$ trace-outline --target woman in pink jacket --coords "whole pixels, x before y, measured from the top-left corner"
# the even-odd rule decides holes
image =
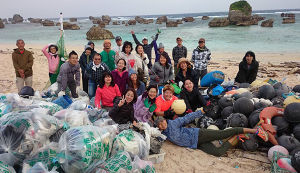
[[[51,84],[55,83],[57,79],[57,77],[59,73],[60,65],[63,63],[60,63],[60,58],[58,54],[58,47],[54,44],[50,44],[46,46],[41,50],[46,57],[48,61],[49,69],[49,76]]]
[[[106,72],[104,73],[98,88],[97,87],[95,98],[95,107],[101,109],[101,108],[105,109],[109,111],[113,108],[113,101],[116,96],[119,96],[120,98],[121,94],[118,85],[115,84],[112,77],[111,73]]]

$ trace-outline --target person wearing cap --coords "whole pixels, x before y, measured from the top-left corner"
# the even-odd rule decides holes
[[[142,42],[143,44],[140,43],[136,37],[135,33],[133,32],[135,31],[131,31],[131,33],[136,44],[139,45],[139,44],[143,46],[144,50],[144,51],[147,55],[149,60],[148,66],[149,70],[152,66],[152,61],[151,63],[152,57],[152,49],[154,45],[154,40],[155,42],[158,38],[159,32],[156,34],[154,39],[149,45],[148,42],[148,38],[146,37],[143,38]]]
[[[167,83],[172,80],[173,80],[174,77],[173,72],[173,68],[171,64],[167,62],[167,54],[163,53],[162,53],[158,62],[155,62],[151,70],[150,71],[150,85],[163,85]]]
[[[111,41],[109,40],[104,40],[103,45],[103,50],[100,54],[102,58],[102,62],[106,64],[109,67],[110,71],[113,71],[115,68],[116,67],[115,62],[115,55],[116,55],[115,51],[111,50]]]
[[[194,50],[192,54],[192,58],[191,60],[194,65],[194,70],[195,70],[197,74],[197,80],[199,84],[199,79],[202,79],[207,73],[207,67],[209,60],[210,62],[211,57],[211,53],[209,49],[205,46],[205,40],[204,38],[200,38],[198,44],[199,44],[197,48],[195,49]]]
[[[159,43],[159,44],[158,48],[156,42],[154,44],[154,48],[155,54],[156,55],[155,62],[158,62],[160,58],[160,55],[163,54],[164,54],[167,59],[167,61],[170,65],[171,64],[171,60],[167,52],[163,51],[165,50],[164,47],[163,43]]]
[[[96,53],[93,58],[93,62],[91,62],[87,65],[85,74],[88,79],[88,94],[90,98],[94,97],[95,95],[96,89],[102,79],[104,73],[106,72],[110,73],[110,71],[108,67],[105,63],[101,62],[101,55],[97,53]]]
[[[137,96],[139,96],[143,94],[145,90],[145,85],[142,81],[141,82],[138,78],[137,72],[132,69],[130,69],[129,72],[129,77],[127,85],[126,89],[127,88],[133,88],[136,92]]]
[[[174,71],[176,75],[178,71],[177,65],[180,58],[187,58],[187,49],[186,47],[182,45],[182,38],[180,37],[178,37],[176,38],[177,46],[173,48],[172,52],[172,56],[174,61]]]
[[[255,134],[259,137],[263,139],[264,141],[268,141],[268,136],[266,132],[260,127],[253,129],[239,127],[235,127],[224,130],[214,130],[210,129],[190,128],[185,126],[192,122],[197,118],[200,118],[204,116],[201,110],[198,111],[190,113],[182,117],[177,118],[174,120],[167,120],[163,117],[158,117],[155,121],[156,126],[159,128],[163,135],[167,136],[167,140],[168,140],[176,145],[183,147],[186,147],[194,149],[199,149],[209,154],[219,157],[223,155],[232,147],[238,144],[239,140],[243,141],[243,139],[249,139],[249,136],[246,134]],[[217,147],[211,142],[216,140],[222,140],[223,142],[220,147]]]
[[[134,71],[138,71],[138,68],[142,68],[142,60],[138,58],[133,54],[132,55],[133,46],[132,48],[132,43],[127,41],[125,41],[123,46],[122,51],[120,55],[120,59],[121,58],[125,60],[127,65],[126,67],[128,71],[131,69],[136,70]]]
[[[120,55],[122,51],[123,44],[122,43],[122,38],[120,36],[116,36],[115,39],[116,45],[113,49],[113,52],[114,50],[116,54],[115,59],[115,63],[120,59]]]
[[[90,41],[86,44],[88,45],[92,48],[91,57],[94,57],[94,54],[98,53],[95,51],[95,45],[93,41]]]
[[[87,94],[88,92],[88,78],[86,74],[85,75],[87,66],[90,62],[93,62],[93,58],[91,54],[92,52],[92,47],[90,45],[86,45],[84,51],[80,57],[79,62],[81,69],[82,78],[83,92],[84,90]]]
[[[187,58],[180,58],[177,64],[177,69],[179,69],[178,73],[176,74],[175,81],[177,84],[178,86],[179,84],[179,83],[184,81],[187,78],[189,78],[193,80],[193,83],[195,83],[195,87],[198,88],[198,84],[196,80],[197,79],[197,75],[195,71],[192,68],[192,66],[190,62]]]
[[[147,122],[152,121],[152,117],[153,113],[156,108],[156,106],[155,101],[157,96],[158,90],[157,86],[153,85],[150,85],[144,93],[138,97],[136,102],[134,105],[134,115],[137,120],[143,122]]]
[[[19,38],[16,42],[16,46],[19,48],[13,50],[12,57],[13,65],[15,70],[16,76],[16,84],[18,89],[18,93],[24,86],[24,82],[25,84],[25,86],[32,86],[32,78],[33,72],[32,68],[33,64],[33,57],[32,53],[24,48],[25,46],[25,44],[24,40],[20,39]]]
[[[171,109],[171,105],[172,105],[174,101],[178,99],[175,95],[174,97],[174,87],[168,84],[164,86],[163,90],[163,94],[157,97],[155,102],[156,106],[156,108],[154,111],[157,116],[162,116],[166,118],[167,119],[173,119],[175,116],[175,112]]]
[[[48,61],[49,71],[49,75],[50,83],[52,84],[56,82],[58,74],[59,74],[60,65],[62,64],[61,60],[58,54],[58,48],[55,44],[51,44],[51,43],[47,45],[41,50],[46,57]]]

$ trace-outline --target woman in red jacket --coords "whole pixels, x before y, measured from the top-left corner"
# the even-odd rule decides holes
[[[121,95],[118,85],[115,84],[112,77],[111,73],[105,72],[101,81],[98,88],[97,89],[95,99],[95,107],[98,108],[102,109],[101,108],[105,109],[109,111],[112,109],[113,105],[113,101],[116,96],[120,97]]]

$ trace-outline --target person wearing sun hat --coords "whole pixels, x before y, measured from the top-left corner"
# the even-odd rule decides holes
[[[177,74],[175,78],[175,82],[179,85],[179,82],[184,82],[184,80],[188,78],[192,79],[192,81],[195,85],[196,89],[198,87],[197,76],[196,72],[194,71],[190,62],[187,58],[180,58],[177,64],[178,73]]]

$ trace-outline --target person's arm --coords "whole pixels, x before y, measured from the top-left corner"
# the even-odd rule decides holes
[[[248,81],[250,84],[254,81],[255,81],[257,76],[259,65],[259,64],[260,63],[256,62],[257,63],[253,71],[250,75]]]
[[[84,60],[84,56],[83,53],[80,57],[79,62],[81,70],[84,71],[85,69],[84,64],[83,60],[84,62],[83,58]]]
[[[171,59],[168,54],[169,53],[165,54],[168,56],[166,57],[168,62],[168,63],[172,65],[171,60]]]
[[[155,62],[159,61],[159,54],[157,45],[156,41],[153,41],[154,50],[155,54]]]
[[[191,62],[194,63],[195,63],[195,49],[192,54]]]
[[[94,103],[96,108],[102,109],[101,108],[101,104],[100,103],[102,98],[102,94],[101,89],[99,86],[96,91],[95,99],[95,103]]]
[[[27,61],[26,69],[31,69],[33,65],[33,56],[30,52],[29,56],[28,63]]]
[[[175,48],[177,47],[174,47],[172,51],[172,57],[174,61],[175,53]]]
[[[17,71],[21,68],[20,67],[18,63],[16,55],[15,57],[14,54],[12,54],[12,57],[13,65],[16,71]]]
[[[175,77],[175,84],[176,82],[178,86],[179,84],[179,82],[182,81],[180,74],[180,72],[178,71]]]
[[[48,52],[47,50],[49,46],[50,45],[46,45],[42,50],[43,54],[45,55],[48,60],[51,56]]]
[[[118,113],[120,109],[122,106],[120,108],[119,105],[118,105],[121,100],[119,97],[115,97],[113,103],[114,101],[114,105],[113,107],[109,112],[109,116],[110,116],[112,120],[116,121],[118,118]]]
[[[133,33],[132,32],[132,36],[134,40],[134,42],[138,45],[142,45],[138,40],[136,37],[137,36]]]
[[[157,76],[158,77],[156,73],[157,72],[156,68],[157,66],[155,62],[151,69],[149,73],[150,79],[151,80],[156,80]]]
[[[115,87],[116,96],[121,97],[121,94],[119,88],[117,84],[115,84],[115,85],[114,89]]]
[[[62,84],[61,90],[64,91],[66,90],[68,79],[67,70],[65,68],[67,67],[63,66],[62,67],[61,69],[60,67],[61,81],[61,86]]]
[[[207,60],[211,60],[211,53],[209,49],[208,50],[207,54],[208,53],[206,56]]]
[[[151,48],[155,45],[157,40],[158,38],[158,34],[159,36],[158,32],[155,36],[154,40],[152,41],[150,45],[151,47]],[[154,43],[155,41],[155,44]]]
[[[168,79],[169,81],[174,79],[173,68],[174,67],[170,64],[169,78]]]
[[[243,83],[246,82],[246,72],[243,68],[243,64],[242,61],[239,65],[239,70],[235,79],[235,81],[239,83]]]
[[[80,71],[79,67],[80,69],[79,64],[77,70],[76,68],[75,78],[76,82],[76,86],[80,86]]]
[[[186,115],[183,117],[179,117],[172,121],[176,124],[177,127],[180,127],[188,124],[193,121],[197,118],[199,118],[203,116],[202,112],[200,109],[199,111],[190,113]]]
[[[191,107],[188,99],[185,93],[183,92],[185,91],[181,91],[180,96],[181,99],[183,99],[186,105],[187,110],[188,109],[191,109]]]
[[[197,92],[198,100],[199,102],[201,107],[206,106],[207,102],[197,88]]]
[[[143,62],[144,60],[145,65],[149,64],[149,60],[147,54],[144,53],[143,58]]]
[[[102,63],[103,67],[104,67],[104,71],[111,73],[111,72],[108,66],[104,63]]]
[[[90,62],[87,66],[85,71],[82,71],[82,73],[86,78],[90,79],[91,77],[92,70],[93,64],[93,62]]]

